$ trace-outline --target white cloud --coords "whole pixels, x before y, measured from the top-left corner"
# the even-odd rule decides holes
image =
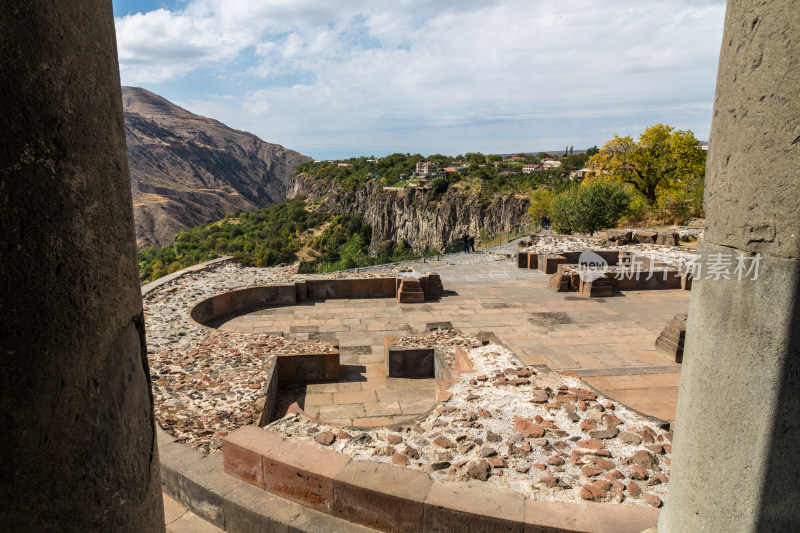
[[[537,130],[557,127],[560,119],[574,121],[572,138],[585,138],[580,119],[620,126],[639,124],[646,114],[680,127],[708,128],[724,11],[724,1],[623,2],[505,0],[491,3],[406,0],[391,3],[369,1],[313,2],[309,0],[194,0],[181,11],[160,10],[116,19],[123,84],[141,84],[186,78],[210,70],[239,83],[241,100],[230,104],[225,118],[234,125],[294,148],[351,142],[353,146],[386,145],[405,152],[404,142],[436,151],[503,150],[502,143],[515,142],[508,150],[524,149],[529,142],[541,142],[547,135]],[[199,88],[194,102],[202,108],[204,99]],[[571,135],[553,130],[551,138]],[[517,125],[514,131],[503,131],[512,123]]]

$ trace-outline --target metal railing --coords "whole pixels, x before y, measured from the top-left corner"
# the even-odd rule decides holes
[[[538,231],[541,227],[539,222],[535,222],[527,225],[518,227],[506,232],[484,239],[482,239],[476,243],[476,249],[484,249],[506,243],[523,236]]]
[[[462,240],[458,239],[447,243],[442,250],[427,248],[423,251],[406,250],[390,252],[383,252],[375,256],[360,255],[356,256],[341,256],[324,259],[317,259],[309,261],[301,261],[299,267],[299,273],[325,273],[362,268],[406,261],[433,258],[456,253],[462,253],[464,249]],[[536,231],[540,228],[540,224],[537,222],[515,228],[509,231],[491,237],[476,239],[476,249],[484,249],[502,244]]]

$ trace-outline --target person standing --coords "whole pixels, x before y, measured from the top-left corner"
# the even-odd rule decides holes
[[[471,249],[471,252],[475,252],[474,243],[475,245],[475,240],[474,236],[470,236],[469,239],[469,245]]]
[[[470,239],[469,235],[465,232],[462,237],[463,247],[465,253],[469,253],[469,239]]]

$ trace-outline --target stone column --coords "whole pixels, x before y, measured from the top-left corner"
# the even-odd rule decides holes
[[[658,524],[659,533],[710,532],[800,531],[800,367],[800,91],[800,10],[795,0],[730,1],[727,9],[709,149],[706,189],[707,228],[701,250],[704,272],[693,284],[676,422],[669,497]],[[758,275],[743,273],[741,281],[736,271],[739,256],[748,267],[758,258]],[[730,280],[712,277],[729,260]]]
[[[6,0],[0,4],[0,220],[0,358],[0,413],[3,437],[0,441],[0,529],[7,531],[156,531],[164,529],[158,460],[138,272],[112,7],[110,0]]]

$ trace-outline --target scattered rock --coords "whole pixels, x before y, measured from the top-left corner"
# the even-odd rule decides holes
[[[647,503],[656,508],[660,508],[663,504],[662,500],[656,496],[651,494],[646,493],[643,494],[643,498]]]
[[[629,432],[625,431],[620,431],[618,438],[623,441],[629,443],[637,445],[642,442],[642,437],[634,433]]]
[[[608,491],[603,491],[593,485],[582,485],[580,493],[581,498],[591,501],[600,502],[606,497]]]
[[[473,461],[468,464],[467,469],[467,475],[472,478],[484,481],[488,479],[491,469],[490,464],[486,461]]]
[[[493,457],[488,459],[488,464],[493,468],[504,468],[508,465],[506,465],[506,461],[501,457]]]
[[[546,391],[542,390],[533,390],[531,400],[532,402],[541,404],[549,401],[549,395]]]
[[[656,456],[649,452],[644,450],[639,450],[633,454],[633,462],[637,465],[643,468],[648,470],[652,470],[659,469],[658,460]]]
[[[397,465],[403,466],[407,466],[409,465],[409,461],[406,456],[400,453],[394,453],[392,456],[392,462]]]
[[[642,492],[638,485],[633,481],[629,481],[625,487],[631,497],[636,498],[641,498]]]
[[[498,434],[495,433],[491,431],[487,431],[486,437],[488,442],[500,442],[502,441],[502,437]]]
[[[587,466],[582,467],[581,471],[584,476],[589,477],[591,477],[596,476],[604,472],[601,469],[587,465]]]
[[[403,450],[402,454],[411,459],[419,459],[419,453],[416,449],[409,446],[408,446]]]
[[[530,421],[516,416],[514,416],[515,425],[513,430],[527,438],[542,438],[545,434],[545,429],[541,426]]]
[[[389,442],[389,444],[395,445],[400,444],[403,440],[401,435],[397,434],[389,434],[387,437],[387,442]]]
[[[450,440],[443,436],[440,436],[433,440],[433,444],[435,444],[440,447],[447,449],[456,448],[456,444]]]
[[[594,439],[610,439],[616,437],[620,431],[616,428],[609,428],[611,429],[589,431],[589,436]]]
[[[492,457],[496,455],[497,455],[497,451],[493,448],[488,446],[484,446],[480,451],[480,455],[485,458],[488,457]]]
[[[365,432],[364,432],[355,438],[355,441],[359,444],[364,445],[368,444],[373,440],[371,435]]]
[[[330,431],[324,431],[326,432],[321,432],[315,435],[314,440],[322,445],[328,446],[332,444],[336,440],[336,436]]]

